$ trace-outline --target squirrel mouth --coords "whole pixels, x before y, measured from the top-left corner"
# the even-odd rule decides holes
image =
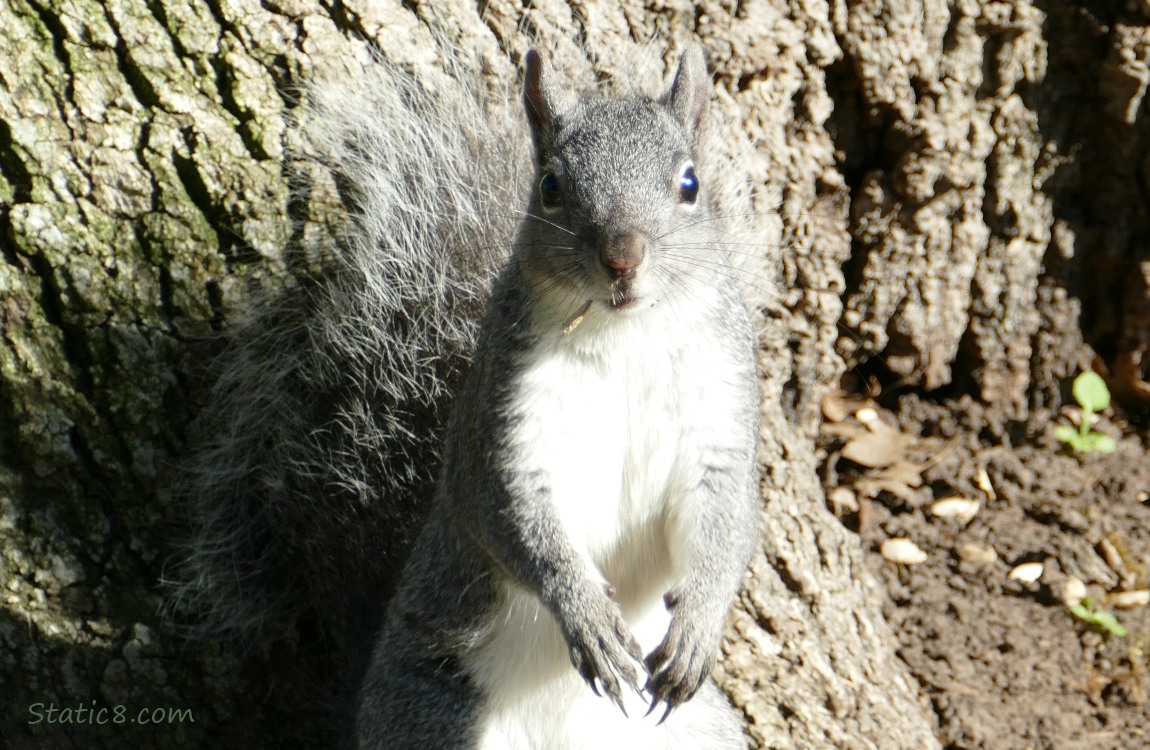
[[[595,301],[594,299],[589,299],[580,309],[564,322],[562,331],[565,336],[572,333],[582,322]],[[637,301],[637,297],[612,293],[611,297],[605,302],[610,309],[616,310],[620,310],[631,307]]]
[[[632,307],[639,299],[632,293],[630,279],[621,278],[613,280],[610,285],[608,298],[604,301],[607,307],[613,310],[620,310]],[[590,309],[595,302],[594,298],[588,300],[570,317],[564,321],[562,332],[567,335],[574,331],[582,322]]]
[[[608,304],[613,309],[623,309],[630,306],[636,301],[636,297],[632,294],[632,286],[630,278],[617,278],[612,281],[609,287],[609,295]]]

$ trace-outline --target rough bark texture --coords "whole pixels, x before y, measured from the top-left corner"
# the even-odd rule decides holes
[[[765,535],[731,630],[721,677],[761,748],[928,748],[934,723],[897,658],[880,609],[883,594],[861,564],[858,540],[824,509],[813,444],[820,400],[849,367],[935,399],[970,394],[992,404],[985,427],[1001,433],[1018,420],[1042,419],[1061,403],[1065,380],[1098,353],[1114,373],[1113,389],[1136,403],[1147,394],[1139,367],[1149,341],[1146,121],[1139,115],[1150,78],[1150,24],[1124,3],[869,1],[634,2],[438,3],[200,0],[6,0],[0,7],[0,550],[4,603],[0,616],[0,740],[7,747],[323,746],[330,707],[308,689],[315,647],[306,633],[243,656],[231,644],[189,645],[160,610],[160,585],[183,515],[163,487],[196,406],[194,347],[242,304],[248,279],[285,275],[281,250],[296,232],[330,232],[332,205],[292,197],[289,114],[310,74],[373,48],[417,70],[433,68],[431,29],[456,34],[506,79],[533,41],[552,48],[574,75],[628,77],[629,49],[653,37],[660,52],[698,35],[716,70],[718,118],[757,146],[744,165],[757,187],[755,220],[771,233],[784,284],[764,338]],[[30,706],[89,707],[126,707],[128,724],[38,721]],[[195,722],[132,724],[140,708],[190,709]]]

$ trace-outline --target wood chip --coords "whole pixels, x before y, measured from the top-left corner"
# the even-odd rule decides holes
[[[1087,596],[1087,589],[1085,583],[1080,579],[1075,576],[1068,576],[1063,584],[1062,597],[1062,601],[1068,606],[1072,606],[1080,603],[1083,598]]]
[[[574,331],[579,324],[584,320],[586,314],[593,302],[592,300],[588,300],[580,310],[565,323],[562,334],[567,335]]]
[[[889,561],[904,565],[915,565],[927,561],[927,555],[915,542],[901,538],[891,538],[884,541],[880,548],[880,554]]]
[[[1099,541],[1098,546],[1103,558],[1113,571],[1121,575],[1127,572],[1120,553],[1117,548],[1109,538],[1104,538]]]
[[[1032,583],[1037,581],[1042,575],[1044,571],[1044,564],[1041,562],[1031,562],[1021,564],[1012,569],[1008,575],[1009,579],[1019,581],[1025,583]]]
[[[959,496],[954,496],[938,500],[930,506],[931,513],[938,518],[946,520],[955,520],[966,523],[973,519],[980,509],[980,502],[972,499]]]
[[[993,563],[998,559],[997,552],[992,546],[974,543],[964,543],[959,546],[958,551],[961,558],[966,561],[981,564],[989,564]]]
[[[1107,600],[1110,605],[1117,609],[1131,609],[1144,606],[1150,603],[1150,590],[1135,590],[1131,591],[1125,591],[1110,595]]]
[[[977,480],[979,488],[987,497],[989,500],[993,501],[997,498],[995,491],[985,467],[979,467],[977,475]]]
[[[859,510],[859,502],[857,497],[853,491],[847,487],[839,486],[830,491],[828,497],[836,515],[841,516],[847,513],[856,512]]]

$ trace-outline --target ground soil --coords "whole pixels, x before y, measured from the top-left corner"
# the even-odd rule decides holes
[[[900,651],[937,715],[940,739],[947,749],[1040,750],[1131,750],[1150,747],[1150,606],[1118,609],[1113,598],[1117,593],[1150,589],[1150,467],[1145,434],[1111,415],[1095,427],[1120,439],[1115,453],[1074,456],[1053,437],[1054,425],[1069,418],[1065,412],[1022,425],[994,419],[990,410],[968,399],[941,405],[911,395],[878,405],[863,399],[829,402],[822,440],[824,480],[835,511],[849,527],[860,532],[872,572],[884,582],[890,597],[885,613],[900,641]],[[1122,638],[1094,629],[1071,613],[1063,595],[1070,577],[1083,581],[1097,608],[1115,614],[1128,633]],[[920,564],[898,564],[884,558],[880,548],[887,538],[908,538],[927,554]],[[941,518],[930,512],[933,504],[950,496],[979,501],[974,518]],[[1027,562],[1043,563],[1042,575],[1032,583],[1010,578],[1011,570]],[[884,442],[896,450],[868,451],[866,436],[877,430],[893,430]]]

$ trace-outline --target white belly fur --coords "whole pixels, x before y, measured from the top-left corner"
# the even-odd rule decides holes
[[[681,456],[693,448],[683,424],[697,422],[688,411],[714,407],[698,395],[715,363],[715,353],[685,350],[667,351],[667,342],[687,338],[652,326],[673,327],[674,321],[660,321],[656,315],[640,315],[621,320],[591,320],[569,336],[554,336],[538,347],[523,373],[514,442],[528,464],[548,473],[554,504],[566,533],[588,563],[588,571],[614,586],[625,618],[646,654],[660,644],[670,620],[661,596],[683,574],[671,558],[676,542],[667,538],[668,503],[694,475]],[[628,720],[608,698],[596,696],[571,666],[564,640],[551,614],[533,593],[508,584],[491,638],[473,654],[468,667],[488,699],[480,750],[596,750],[680,747],[667,728],[683,721],[656,726],[661,710],[644,720],[647,704],[627,688]],[[691,714],[689,703],[676,714]]]

